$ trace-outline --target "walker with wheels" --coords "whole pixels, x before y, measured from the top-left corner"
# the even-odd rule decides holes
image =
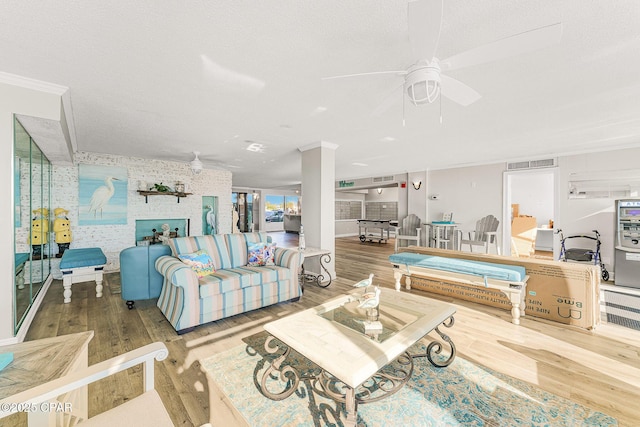
[[[609,280],[609,273],[602,261],[600,253],[600,248],[601,244],[600,237],[600,233],[596,230],[592,230],[596,236],[582,235],[574,235],[565,237],[563,233],[562,229],[557,229],[555,233],[560,235],[560,250],[559,261],[565,262],[569,261],[578,262],[585,262],[600,266],[602,278],[605,282]],[[592,241],[595,246],[595,249],[576,248],[568,248],[566,247],[568,239],[582,239],[582,243],[587,240]]]

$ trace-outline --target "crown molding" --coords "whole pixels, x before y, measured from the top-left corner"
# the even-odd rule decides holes
[[[53,94],[61,96],[67,92],[68,92],[69,88],[64,86],[39,80],[29,78],[4,72],[0,72],[0,83],[3,83],[11,85]]]

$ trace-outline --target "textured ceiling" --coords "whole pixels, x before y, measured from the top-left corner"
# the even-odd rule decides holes
[[[293,185],[301,181],[299,148],[322,140],[336,144],[336,179],[348,179],[640,145],[640,2],[633,0],[524,0],[520,1],[476,0],[445,1],[438,57],[443,58],[508,36],[561,21],[564,33],[559,44],[526,54],[448,73],[482,94],[482,99],[464,108],[448,100],[418,107],[405,103],[405,127],[401,101],[380,114],[373,113],[399,81],[397,76],[385,75],[336,80],[321,80],[324,76],[375,71],[407,69],[415,61],[409,45],[406,1],[339,0],[209,1],[63,1],[3,0],[0,4],[0,71],[69,87],[78,150],[189,162],[197,149],[206,167],[227,169],[233,172],[233,185],[263,188]]]

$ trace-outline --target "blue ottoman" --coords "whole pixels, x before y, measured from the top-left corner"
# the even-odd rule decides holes
[[[106,263],[106,257],[100,248],[83,248],[81,249],[69,249],[65,251],[61,259],[60,265],[60,269],[63,275],[64,299],[64,303],[70,303],[72,293],[71,288],[72,284],[81,282],[92,281],[96,281],[96,297],[102,297],[102,292],[103,270]]]

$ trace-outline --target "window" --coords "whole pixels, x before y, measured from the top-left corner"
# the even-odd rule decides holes
[[[300,203],[299,196],[285,196],[285,213],[290,214],[300,214]]]
[[[284,215],[285,209],[285,197],[281,195],[267,195],[265,198],[265,222],[283,222]]]

